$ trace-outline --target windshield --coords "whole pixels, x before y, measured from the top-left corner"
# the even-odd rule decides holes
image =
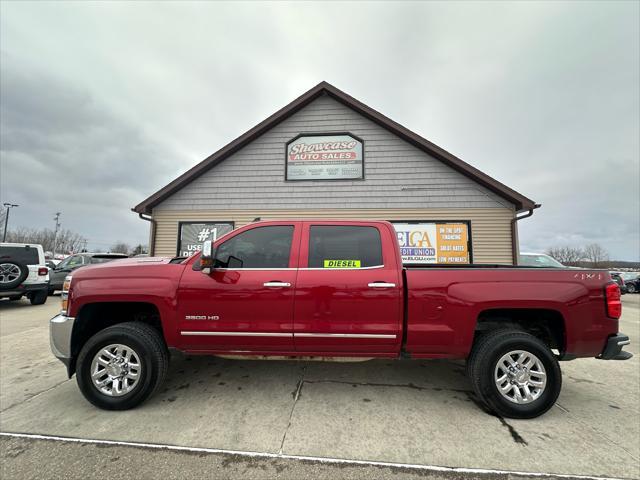
[[[626,273],[622,273],[621,275],[624,280],[633,280],[639,277],[640,275],[638,272],[624,272]]]
[[[521,254],[519,257],[519,265],[525,266],[536,267],[545,267],[562,268],[566,268],[565,266],[553,258],[547,255],[543,254]]]

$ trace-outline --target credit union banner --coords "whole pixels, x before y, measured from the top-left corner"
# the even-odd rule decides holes
[[[394,223],[402,257],[403,263],[412,264],[470,264],[469,239],[469,228],[467,223]]]
[[[286,159],[286,180],[292,181],[299,180],[335,180],[358,179],[363,178],[363,145],[361,141],[347,134],[339,135],[318,135],[300,136],[287,144]]]

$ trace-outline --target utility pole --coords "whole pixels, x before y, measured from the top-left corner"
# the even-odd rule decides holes
[[[54,219],[55,221],[54,241],[53,248],[53,258],[55,259],[56,254],[57,240],[58,231],[60,226],[59,220],[61,213],[62,212],[56,212]]]
[[[3,203],[3,206],[6,207],[5,226],[4,224],[3,242],[7,241],[6,240],[7,231],[8,225],[8,221],[9,217],[10,209],[14,207],[18,207],[20,205],[8,203]]]

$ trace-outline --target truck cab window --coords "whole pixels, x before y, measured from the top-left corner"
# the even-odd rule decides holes
[[[217,248],[215,263],[215,267],[222,268],[288,268],[294,226],[268,226],[251,229],[234,236],[223,243]]]
[[[309,254],[308,267],[313,268],[359,268],[383,265],[381,237],[377,228],[366,226],[333,226],[319,225],[310,227],[309,244]]]

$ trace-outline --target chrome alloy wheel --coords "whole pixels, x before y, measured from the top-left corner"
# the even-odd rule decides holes
[[[507,353],[499,359],[495,368],[494,377],[496,387],[502,396],[511,402],[519,404],[527,404],[532,402],[539,398],[544,391],[547,383],[547,375],[543,364],[538,357],[531,353],[523,350],[515,350]]]
[[[131,347],[121,344],[111,344],[98,351],[94,357],[91,366],[91,376],[94,386],[102,393],[108,396],[116,397],[124,395],[132,391],[139,381],[142,369],[139,355]]]
[[[18,266],[12,263],[2,263],[0,266],[0,284],[14,282],[20,275],[20,270]]]

